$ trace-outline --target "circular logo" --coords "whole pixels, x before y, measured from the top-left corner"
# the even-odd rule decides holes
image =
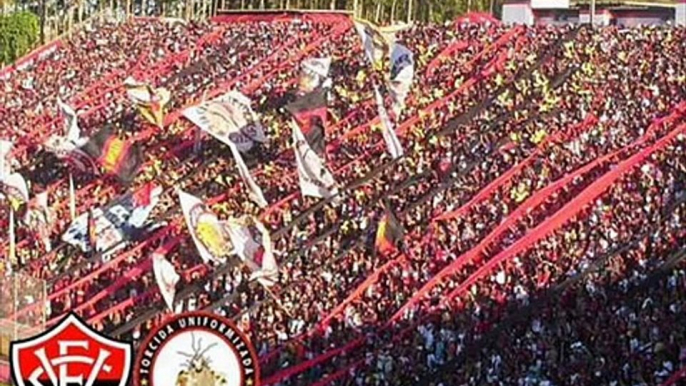
[[[156,328],[147,338],[143,345],[139,347],[134,374],[134,386],[257,386],[259,381],[258,359],[254,349],[248,339],[230,320],[211,313],[192,312],[177,315],[167,320]]]

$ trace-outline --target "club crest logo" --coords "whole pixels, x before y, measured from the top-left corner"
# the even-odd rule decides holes
[[[55,386],[72,385],[95,386],[126,386],[130,376],[133,353],[132,344],[110,339],[85,324],[77,315],[71,313],[51,329],[39,335],[25,340],[12,342],[10,348],[10,364],[14,384],[18,386]]]
[[[136,360],[134,375],[134,386],[257,386],[259,381],[258,359],[254,349],[248,339],[234,324],[231,320],[210,313],[192,312],[177,315],[167,320],[153,331],[140,348]]]

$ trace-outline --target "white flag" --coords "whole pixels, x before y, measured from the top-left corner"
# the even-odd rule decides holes
[[[299,87],[300,91],[307,93],[311,92],[321,86],[330,86],[331,81],[328,77],[328,75],[331,63],[331,57],[326,58],[309,58],[303,61],[301,65],[301,72],[299,82]]]
[[[389,89],[393,98],[393,112],[398,116],[404,107],[406,98],[409,92],[413,81],[414,73],[414,55],[408,48],[400,44],[394,44],[391,55],[391,69]]]
[[[375,96],[379,115],[381,123],[381,129],[389,154],[395,159],[403,156],[403,149],[398,139],[385,107],[380,93],[375,86]]]
[[[384,57],[388,51],[388,43],[383,35],[375,25],[367,21],[359,20],[354,21],[355,28],[361,40],[367,56],[371,64],[377,69],[382,66]]]
[[[181,205],[187,225],[197,249],[201,257],[206,263],[211,262],[225,263],[227,257],[232,251],[233,247],[229,236],[225,226],[207,206],[207,205],[198,198],[179,189],[178,193]]]
[[[242,153],[251,149],[256,141],[262,143],[268,141],[257,115],[251,108],[251,102],[249,98],[237,91],[231,91],[217,98],[183,110],[183,115],[202,130],[208,133],[225,144],[233,143]]]
[[[266,286],[270,286],[274,284],[278,278],[278,267],[273,252],[271,239],[269,233],[262,223],[253,217],[246,216],[241,219],[230,219],[225,223],[236,253],[241,259],[252,271],[251,279],[257,280],[262,284]]]
[[[6,198],[14,209],[17,210],[21,204],[29,202],[29,196],[28,187],[26,181],[22,175],[18,173],[12,173],[4,176],[0,181],[0,194]]]
[[[229,146],[233,155],[239,171],[239,173],[248,189],[248,193],[250,197],[256,204],[262,208],[268,207],[268,203],[263,194],[261,189],[254,180],[249,171],[244,161],[242,156],[236,146],[229,142]]]
[[[291,124],[299,179],[301,189],[303,196],[309,196],[323,198],[328,198],[337,194],[337,189],[335,185],[335,180],[324,164],[323,160],[313,151],[307,142],[297,124]]]
[[[180,277],[175,270],[173,265],[166,259],[164,254],[156,251],[152,255],[154,275],[161,294],[165,302],[171,311],[174,312],[174,307],[173,307],[176,290],[176,285],[179,281]]]
[[[76,111],[70,106],[61,101],[58,97],[57,103],[59,108],[61,112],[65,117],[66,135],[65,134],[66,140],[76,143],[81,138],[81,134],[80,129],[78,125],[78,119]]]

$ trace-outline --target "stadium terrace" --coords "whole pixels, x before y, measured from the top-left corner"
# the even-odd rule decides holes
[[[173,313],[211,311],[234,320],[257,350],[262,386],[507,385],[530,386],[594,385],[669,386],[686,383],[686,60],[686,28],[670,24],[645,26],[511,24],[474,14],[441,24],[419,22],[382,26],[344,13],[294,12],[286,13],[229,13],[198,22],[156,18],[98,19],[1,70],[0,119],[0,377],[8,378],[9,341],[39,334],[74,311],[98,331],[141,347],[150,333]],[[147,348],[165,340],[160,331]]]

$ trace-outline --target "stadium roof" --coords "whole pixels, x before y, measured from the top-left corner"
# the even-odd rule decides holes
[[[678,1],[672,0],[663,0],[641,1],[633,1],[611,0],[596,0],[596,4],[599,6],[630,6],[653,7],[675,7],[677,2]],[[591,0],[570,0],[570,7],[573,8],[583,6],[588,6],[591,2]]]

